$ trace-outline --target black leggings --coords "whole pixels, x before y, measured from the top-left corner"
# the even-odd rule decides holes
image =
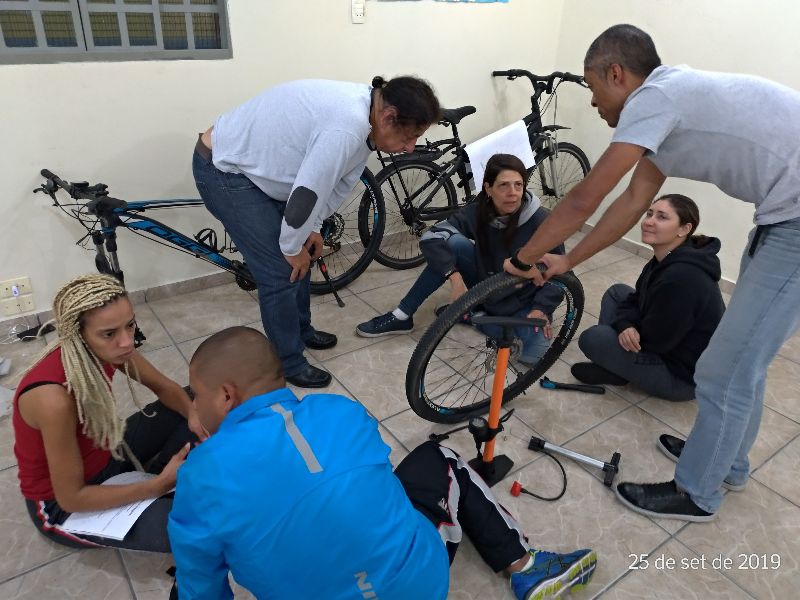
[[[141,515],[122,541],[95,536],[73,534],[62,530],[61,526],[70,514],[61,508],[55,500],[32,501],[26,500],[27,509],[34,524],[41,533],[56,543],[75,548],[98,547],[114,547],[134,550],[169,553],[170,547],[167,531],[167,519],[172,506],[172,494],[168,494],[155,500]],[[144,408],[144,413],[155,416],[149,417],[139,411],[127,419],[124,439],[136,457],[149,473],[159,474],[172,456],[188,442],[197,440],[196,436],[190,432],[183,416],[168,408],[157,400]],[[135,470],[133,464],[128,460],[111,459],[104,469],[87,484],[99,484],[118,474]]]

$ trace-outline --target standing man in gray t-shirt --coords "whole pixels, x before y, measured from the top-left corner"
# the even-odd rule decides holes
[[[800,319],[800,92],[757,77],[697,71],[684,66],[663,66],[650,36],[632,25],[617,25],[605,31],[591,44],[585,59],[585,79],[592,92],[592,105],[615,132],[610,145],[584,180],[574,187],[523,248],[505,264],[506,271],[542,282],[540,274],[529,266],[540,261],[547,265],[546,278],[566,271],[621,238],[645,213],[668,175],[713,183],[730,196],[755,204],[755,227],[745,249],[735,292],[723,318],[696,367],[695,378],[698,415],[687,441],[663,434],[657,442],[662,450],[678,462],[674,481],[654,484],[618,483],[617,498],[631,509],[650,516],[695,521],[712,520],[721,503],[721,489],[742,490],[749,476],[748,454],[760,426],[767,368],[784,342],[798,329]],[[628,188],[608,208],[593,230],[564,257],[544,254],[579,229],[623,176],[635,166]]]
[[[218,117],[213,125],[199,137],[193,158],[193,174],[199,191],[209,211],[221,221],[242,254],[257,284],[261,316],[266,334],[277,349],[287,382],[299,387],[326,387],[331,381],[330,373],[309,364],[303,353],[305,348],[326,349],[338,343],[335,335],[314,329],[311,324],[309,267],[324,251],[320,231],[323,220],[335,213],[354,188],[372,151],[405,152],[412,150],[419,136],[440,117],[440,105],[429,84],[415,77],[397,77],[387,82],[376,76],[371,85],[322,80],[300,80],[277,85]]]

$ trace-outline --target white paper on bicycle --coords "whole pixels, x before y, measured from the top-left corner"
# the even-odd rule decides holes
[[[142,513],[157,498],[150,498],[108,510],[72,513],[60,527],[65,530],[72,533],[105,537],[110,539],[122,540]],[[101,485],[124,485],[139,482],[155,477],[155,475],[134,471],[119,474],[104,481]]]
[[[469,156],[473,179],[472,178],[473,188],[477,191],[483,179],[486,163],[492,155],[499,153],[513,154],[521,159],[526,168],[534,166],[534,156],[529,140],[527,129],[524,121],[520,120],[465,146],[465,150]]]

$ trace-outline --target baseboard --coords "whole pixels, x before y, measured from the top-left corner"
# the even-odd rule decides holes
[[[128,294],[134,305],[201,290],[234,282],[234,276],[227,271],[218,272],[139,290],[129,290]],[[51,309],[41,311],[0,321],[0,332],[7,332],[17,325],[21,325],[26,329],[46,323],[53,318]]]

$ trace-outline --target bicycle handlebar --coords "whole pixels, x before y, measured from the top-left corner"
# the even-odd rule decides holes
[[[46,168],[39,172],[47,181],[33,192],[43,191],[56,200],[57,189],[63,189],[74,199],[88,200],[87,207],[92,214],[98,214],[98,209],[101,202],[104,210],[112,210],[116,208],[124,208],[128,205],[125,201],[109,197],[106,184],[100,183],[91,186],[86,182],[66,182]]]
[[[510,80],[520,77],[527,77],[536,88],[536,82],[547,83],[546,93],[552,93],[554,80],[559,79],[563,81],[573,82],[585,87],[583,77],[567,72],[556,71],[548,75],[537,75],[523,69],[511,69],[507,70],[500,70],[491,72],[493,77],[506,77]]]

